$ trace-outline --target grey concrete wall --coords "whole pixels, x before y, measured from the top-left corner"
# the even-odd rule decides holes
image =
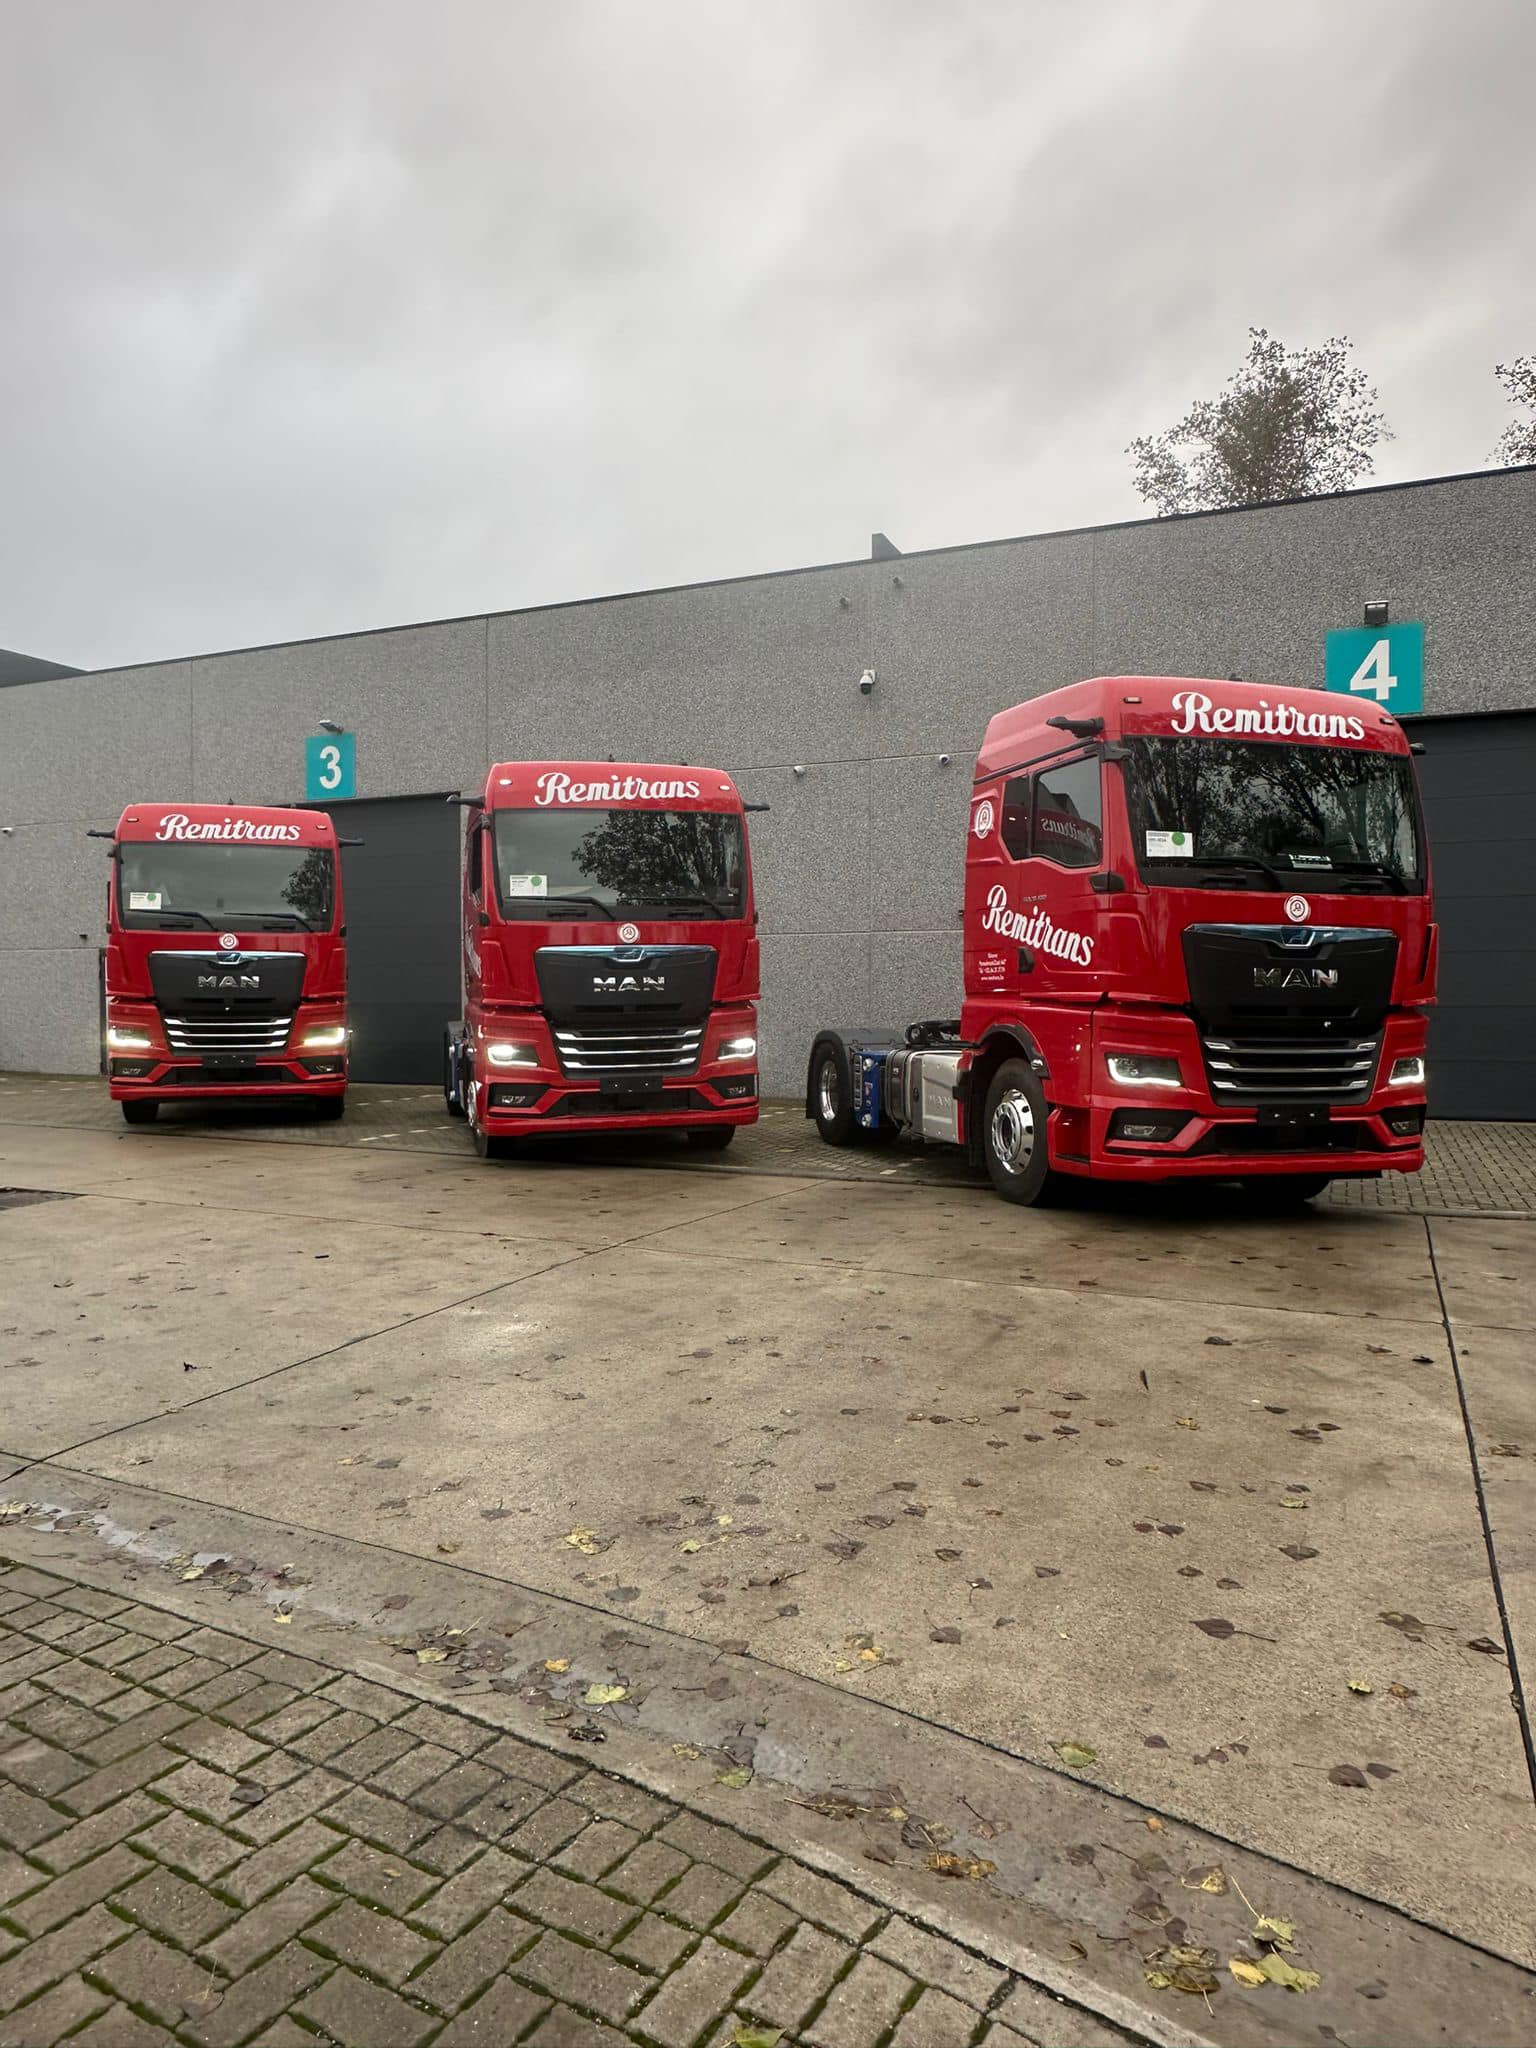
[[[795,1089],[814,1024],[952,1013],[959,1003],[962,831],[973,756],[994,710],[1096,672],[1211,674],[1320,685],[1325,631],[1358,622],[1365,598],[1387,597],[1394,618],[1426,622],[1429,714],[1536,708],[1536,470],[1519,470],[1191,520],[1158,521],[231,653],[0,691],[0,852],[0,1068],[86,1072],[97,1065],[95,963],[104,894],[104,848],[82,837],[134,799],[291,801],[302,794],[303,739],[326,716],[358,732],[360,790],[371,797],[473,786],[493,758],[584,756],[707,760],[735,771],[748,797],[773,807],[752,822],[763,925],[765,1084]],[[857,688],[866,665],[879,677],[870,697]]]

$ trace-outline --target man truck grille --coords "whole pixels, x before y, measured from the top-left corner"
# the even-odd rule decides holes
[[[553,1034],[562,1071],[573,1078],[644,1072],[690,1073],[697,1066],[705,1026],[652,1026],[617,1024],[587,1029],[556,1028]]]
[[[279,1052],[286,1047],[292,1020],[290,1016],[193,1017],[167,1014],[163,1019],[168,1044],[174,1053],[204,1054],[214,1052],[246,1055]]]
[[[1205,1036],[1202,1040],[1210,1088],[1216,1101],[1261,1103],[1267,1100],[1348,1102],[1364,1099],[1371,1089],[1380,1048],[1380,1037],[1276,1037],[1245,1034],[1241,1036]]]

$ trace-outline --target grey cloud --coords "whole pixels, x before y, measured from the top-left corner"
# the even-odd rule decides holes
[[[1536,345],[1536,159],[1527,104],[1536,15],[1492,0],[1235,7],[1212,0],[786,4],[414,4],[353,0],[210,9],[199,0],[11,0],[0,84],[0,376],[0,641],[94,665],[856,554],[877,524],[910,547],[1138,515],[1122,448],[1230,373],[1252,322],[1299,342],[1349,331],[1397,429],[1382,478],[1477,465],[1504,421],[1491,363]]]

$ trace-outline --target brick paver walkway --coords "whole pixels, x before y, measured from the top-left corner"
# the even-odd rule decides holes
[[[650,2048],[805,2043],[807,2048],[1130,2048],[1125,2038],[972,1953],[760,1843],[616,1778],[402,1692],[144,1604],[0,1560],[0,2048],[149,2048],[174,2041],[191,2048],[302,2048],[316,2039],[361,2048],[641,2043]]]
[[[906,1143],[890,1148],[830,1148],[821,1143],[798,1101],[764,1100],[759,1124],[741,1129],[728,1154],[699,1157],[674,1136],[636,1137],[614,1146],[592,1141],[559,1140],[572,1161],[614,1158],[704,1172],[748,1172],[913,1185],[986,1185],[955,1149]],[[1374,1181],[1338,1181],[1323,1199],[1327,1203],[1410,1212],[1536,1216],[1536,1123],[1430,1123],[1426,1166],[1419,1176],[1389,1173]],[[181,1109],[163,1114],[161,1128],[200,1137],[362,1148],[472,1157],[465,1126],[446,1117],[439,1090],[366,1085],[350,1088],[345,1120],[317,1124],[300,1105],[220,1111]],[[99,1079],[0,1073],[0,1122],[123,1131],[122,1118]]]

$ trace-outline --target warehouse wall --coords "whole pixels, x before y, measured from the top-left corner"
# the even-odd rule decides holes
[[[584,755],[707,760],[735,771],[748,797],[774,807],[752,823],[763,923],[765,1085],[795,1088],[812,1025],[952,1012],[959,1000],[961,868],[970,767],[989,715],[1012,703],[1096,672],[1227,674],[1316,686],[1327,628],[1357,623],[1366,597],[1387,597],[1395,618],[1425,621],[1429,713],[1536,709],[1536,468],[1240,512],[1106,528],[232,653],[44,682],[0,692],[0,873],[0,1068],[89,1072],[97,1065],[96,957],[104,903],[105,847],[82,836],[136,799],[292,801],[302,795],[303,738],[324,715],[358,732],[360,789],[371,797],[472,786],[494,758]],[[866,665],[879,677],[870,697],[857,688]]]

